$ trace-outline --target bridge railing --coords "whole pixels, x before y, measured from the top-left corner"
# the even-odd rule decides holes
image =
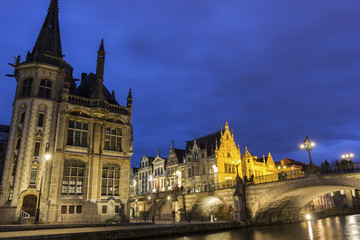
[[[296,171],[279,172],[279,173],[264,175],[251,178],[247,181],[245,181],[245,184],[258,184],[272,182],[287,180],[292,179],[301,178],[306,176],[305,172],[304,172],[300,170],[294,170]]]

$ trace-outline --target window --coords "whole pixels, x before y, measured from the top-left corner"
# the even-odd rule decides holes
[[[38,142],[35,142],[34,156],[37,157],[39,156],[40,148],[40,144],[42,143]]]
[[[107,213],[107,206],[102,206],[102,213]]]
[[[225,163],[224,164],[225,173],[228,173],[228,165],[229,164]]]
[[[23,85],[21,96],[24,97],[30,96],[31,95],[32,83],[32,79],[30,78],[28,78],[24,80]]]
[[[24,121],[25,116],[25,112],[21,112],[20,121],[20,123],[23,123]]]
[[[66,160],[64,164],[64,168],[62,186],[62,194],[65,195],[81,195],[83,194],[84,172],[85,168],[85,164],[79,161],[72,161]]]
[[[121,143],[122,135],[122,129],[120,128],[113,128],[107,127],[105,131],[105,141],[104,148],[105,150],[122,151]]]
[[[68,206],[64,205],[62,206],[61,207],[61,214],[66,214],[67,212],[67,207]]]
[[[38,127],[43,127],[44,113],[39,113],[38,122]]]
[[[232,157],[231,156],[230,152],[228,152],[227,155],[228,158]]]
[[[88,126],[88,123],[79,121],[71,120],[69,121],[68,134],[68,145],[76,146],[87,147]]]
[[[10,188],[8,199],[8,201],[11,201],[13,197],[13,188]]]
[[[120,172],[120,168],[118,164],[109,163],[103,165],[102,178],[102,189],[101,191],[102,195],[119,195],[119,186]]]
[[[70,207],[69,205],[69,214],[74,214],[75,210],[75,206],[71,205]]]
[[[119,213],[120,208],[119,205],[116,205],[115,208],[115,213]]]
[[[51,96],[51,81],[49,80],[41,80],[39,89],[39,93],[38,95],[39,97],[50,98]]]
[[[31,173],[30,184],[35,184],[36,182],[36,180],[37,170],[32,170]]]
[[[82,205],[78,205],[77,207],[76,205],[76,212],[77,214],[81,214],[82,212]]]
[[[205,165],[202,165],[202,175],[205,175]]]

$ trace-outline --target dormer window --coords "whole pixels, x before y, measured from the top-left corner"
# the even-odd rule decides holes
[[[52,84],[50,80],[41,80],[39,89],[39,93],[38,96],[41,97],[46,98],[50,98],[51,96],[51,88]]]

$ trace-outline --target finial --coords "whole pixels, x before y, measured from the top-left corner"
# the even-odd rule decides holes
[[[158,149],[158,155],[160,158],[160,149]]]
[[[128,98],[132,98],[132,92],[130,87],[129,91]]]
[[[194,139],[196,142],[196,133],[194,133]]]
[[[104,48],[104,40],[102,37],[101,43],[99,49],[99,51],[105,51]]]
[[[174,148],[174,141],[172,139],[171,144],[171,148]]]

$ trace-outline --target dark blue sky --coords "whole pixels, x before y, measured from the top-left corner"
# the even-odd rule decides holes
[[[313,158],[317,164],[326,159],[331,162],[346,152],[354,152],[356,162],[360,153],[360,114],[359,110],[360,96],[360,0],[339,1],[269,0],[258,1],[166,0],[132,0],[124,1],[102,0],[60,0],[60,24],[63,52],[67,61],[75,68],[74,77],[79,79],[81,72],[96,72],[96,52],[103,36],[106,50],[105,84],[110,91],[115,89],[117,98],[121,105],[125,105],[129,87],[133,90],[134,155],[132,161],[136,167],[142,155],[156,155],[158,148],[166,158],[173,138],[176,148],[184,148],[186,140],[191,140],[195,133],[199,137],[219,130],[227,118],[242,152],[246,145],[251,154],[261,156],[271,151],[276,162],[285,157],[308,162],[308,153],[299,150],[299,145],[307,135],[318,144],[312,151]],[[27,51],[32,49],[44,19],[50,0],[1,0],[0,5],[0,78],[2,85],[0,92],[1,109],[0,124],[9,124],[16,83],[15,79],[4,77],[13,70],[7,63],[13,61],[13,57],[20,54],[24,60]]]

